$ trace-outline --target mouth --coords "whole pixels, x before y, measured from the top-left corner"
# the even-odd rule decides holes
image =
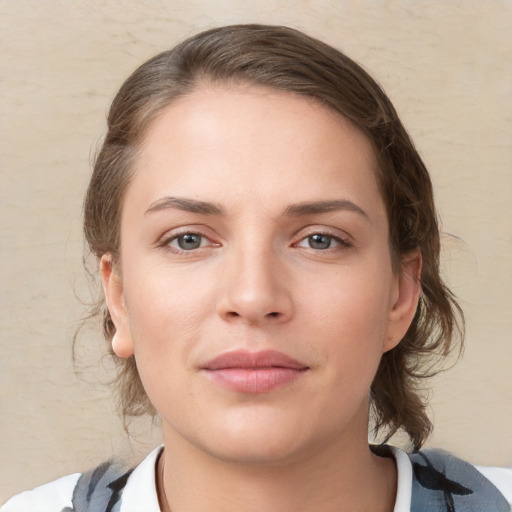
[[[238,351],[226,352],[206,363],[201,369],[215,383],[227,389],[242,393],[265,393],[294,382],[309,370],[308,366],[280,352],[272,350],[259,351],[261,352]]]

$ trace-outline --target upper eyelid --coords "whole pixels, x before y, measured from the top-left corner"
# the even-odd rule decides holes
[[[188,235],[195,235],[200,237],[205,240],[209,241],[212,244],[219,245],[219,243],[212,240],[212,238],[200,232],[192,231],[184,231],[180,233],[169,234],[166,238],[165,234],[161,239],[163,244],[169,244],[175,240],[183,236]]]
[[[224,241],[218,233],[207,226],[201,224],[195,225],[187,225],[177,226],[167,230],[157,239],[156,244],[167,244],[174,239],[185,234],[194,234],[199,235],[209,240],[215,244],[223,244]],[[346,243],[347,242],[354,243],[354,239],[351,234],[341,228],[318,225],[310,225],[302,227],[294,232],[291,237],[291,241],[292,245],[297,243],[313,235],[318,234],[328,236]]]
[[[174,253],[174,254],[187,255],[187,254],[191,256],[199,251],[201,251],[221,246],[221,243],[212,240],[212,237],[209,237],[200,232],[186,229],[177,233],[171,233],[166,236],[165,235],[159,239],[155,245],[159,248]],[[208,241],[204,246],[200,246],[189,250],[174,246],[174,243],[178,238],[188,234],[197,235]]]
[[[316,234],[328,237],[335,241],[338,246],[347,247],[353,247],[353,243],[351,239],[333,235],[328,233],[324,233],[316,232],[306,236],[302,237],[296,242],[293,243],[294,246],[297,246],[309,238],[310,238]]]
[[[184,226],[179,226],[166,230],[162,235],[158,237],[158,240],[171,240],[180,236],[187,234],[195,234],[209,239],[214,238],[213,234],[211,229],[201,225],[182,225]]]
[[[293,238],[297,240],[301,240],[309,237],[315,234],[319,234],[328,236],[342,240],[353,240],[352,235],[345,230],[338,228],[326,226],[312,225],[308,226],[298,229]]]
[[[203,240],[208,242],[205,246],[214,246],[218,245],[209,238],[205,236],[200,233],[196,233],[188,231],[177,234],[168,238],[166,242],[163,243],[167,246],[170,246],[181,237],[188,235],[192,235],[197,236],[201,238],[200,246],[189,250],[183,249],[179,247],[175,248],[181,252],[192,252],[206,247],[202,245]]]

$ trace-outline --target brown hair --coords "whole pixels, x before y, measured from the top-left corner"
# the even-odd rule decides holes
[[[190,93],[203,83],[248,83],[308,96],[340,113],[365,134],[373,145],[379,166],[378,175],[389,218],[391,252],[395,270],[399,271],[401,258],[416,247],[420,249],[423,261],[420,304],[409,330],[396,348],[384,354],[371,388],[374,431],[391,435],[401,429],[407,433],[415,450],[419,449],[431,431],[432,425],[426,413],[426,403],[420,387],[423,378],[433,375],[438,361],[449,353],[458,334],[462,334],[463,318],[460,308],[439,275],[440,236],[430,178],[424,165],[390,101],[376,82],[356,63],[337,50],[296,30],[279,26],[239,25],[213,29],[197,35],[147,61],[128,78],[113,101],[108,117],[108,131],[96,160],[85,202],[84,232],[91,251],[98,258],[109,252],[115,262],[119,257],[120,215],[124,193],[132,175],[137,151],[151,121],[176,98]],[[120,366],[117,380],[121,409],[125,417],[154,411],[144,391],[133,356],[127,360],[114,357]],[[105,338],[110,342],[116,330],[103,300],[95,311],[102,311]]]

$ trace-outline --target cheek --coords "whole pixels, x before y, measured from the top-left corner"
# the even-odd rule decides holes
[[[146,275],[141,275],[125,284],[126,302],[138,371],[144,386],[152,403],[160,410],[167,399],[178,402],[186,397],[189,387],[188,378],[193,359],[191,355],[201,336],[204,315],[207,308],[204,298],[189,281],[183,277],[175,276],[171,280],[166,272],[158,272],[154,269]]]
[[[331,326],[343,336],[344,332],[358,333],[362,336],[381,333],[387,324],[387,319],[389,314],[392,280],[391,270],[386,271],[378,261],[372,264],[353,265],[337,272],[328,274],[324,276],[318,275],[314,286],[306,282],[302,294],[305,298],[302,306],[315,312],[315,316]]]
[[[340,273],[325,281],[322,286],[311,287],[304,295],[308,297],[307,303],[302,304],[305,319],[304,328],[315,336],[314,345],[317,351],[328,357],[331,363],[328,367],[333,373],[330,378],[344,385],[360,381],[363,386],[371,384],[383,352],[383,345],[387,338],[390,297],[392,278],[391,270],[383,272],[380,265],[366,265],[360,269],[352,267],[349,271]]]
[[[201,277],[198,273],[174,271],[157,266],[153,266],[147,273],[137,268],[137,272],[126,272],[126,276],[130,275],[130,279],[125,280],[124,287],[125,300],[136,350],[148,345],[169,350],[178,346],[186,341],[199,328],[206,311],[212,310],[212,293],[210,281]],[[210,288],[205,287],[205,283],[210,283]]]

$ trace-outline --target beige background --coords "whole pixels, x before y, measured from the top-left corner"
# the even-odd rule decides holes
[[[11,494],[67,473],[82,470],[118,451],[136,459],[158,441],[157,430],[141,422],[136,435],[128,442],[113,411],[109,390],[100,384],[108,380],[107,363],[99,356],[102,340],[91,328],[81,338],[81,380],[74,375],[71,362],[71,337],[84,310],[76,296],[87,302],[89,295],[82,267],[81,202],[90,170],[90,159],[103,132],[106,109],[121,81],[143,60],[199,30],[221,24],[252,21],[287,24],[321,37],[364,64],[387,89],[431,170],[445,230],[464,240],[447,244],[444,268],[468,315],[467,353],[456,368],[436,379],[431,408],[437,429],[430,444],[441,446],[478,463],[512,465],[512,143],[512,68],[512,1],[450,0],[417,1],[279,0],[207,0],[104,1],[0,0],[1,86],[0,163],[1,309],[0,313],[1,357],[0,503]]]

